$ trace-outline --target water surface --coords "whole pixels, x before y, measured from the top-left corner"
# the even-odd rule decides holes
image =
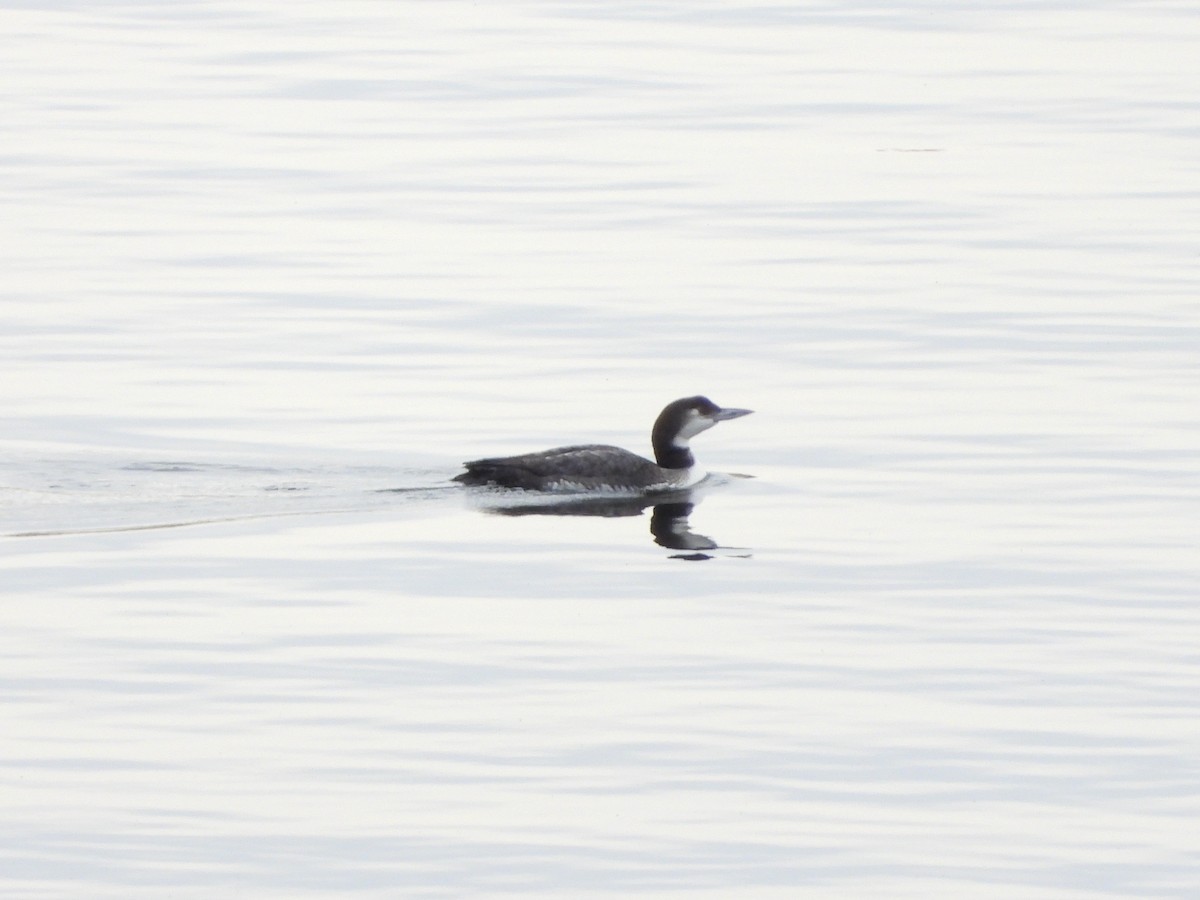
[[[439,4],[182,2],[12,6],[0,12],[6,68],[0,415],[0,708],[0,888],[11,897],[878,897],[1186,897],[1200,892],[1197,559],[1200,309],[1197,299],[1197,20],[1189,3],[1026,7],[989,4]],[[697,438],[700,460],[721,477],[683,510],[608,510],[602,515],[517,514],[448,483],[462,459],[596,440],[647,453],[650,422],[667,400],[699,392],[757,413]],[[705,540],[672,548],[667,532]]]

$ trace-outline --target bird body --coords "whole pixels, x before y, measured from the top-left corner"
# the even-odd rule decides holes
[[[586,492],[653,492],[683,489],[695,485],[707,474],[697,466],[689,445],[690,438],[721,421],[747,415],[751,410],[721,408],[703,396],[682,398],[667,405],[657,419],[652,432],[655,462],[616,446],[596,444],[571,445],[544,451],[513,456],[478,459],[464,463],[466,470],[453,480],[470,485],[486,485],[534,491],[571,493]]]

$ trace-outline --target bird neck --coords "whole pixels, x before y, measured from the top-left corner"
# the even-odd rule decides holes
[[[662,468],[677,469],[688,469],[695,465],[695,460],[687,444],[681,446],[673,441],[654,435],[653,448],[657,464]]]

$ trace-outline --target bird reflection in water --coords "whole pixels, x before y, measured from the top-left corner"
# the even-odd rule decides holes
[[[668,549],[688,552],[672,554],[672,558],[693,561],[707,560],[713,558],[707,551],[719,549],[719,544],[710,537],[691,531],[689,517],[697,502],[690,491],[677,491],[666,494],[620,498],[599,497],[576,498],[554,502],[515,503],[510,505],[486,505],[485,511],[493,514],[509,516],[543,515],[550,516],[586,516],[612,518],[638,516],[651,506],[650,531],[655,543]]]

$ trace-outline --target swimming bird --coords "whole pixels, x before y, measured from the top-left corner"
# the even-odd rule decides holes
[[[696,463],[689,446],[690,439],[720,422],[748,415],[752,410],[720,407],[704,396],[692,396],[673,401],[664,408],[654,423],[651,438],[655,462],[616,446],[594,444],[569,446],[516,456],[480,459],[463,463],[467,470],[452,479],[470,485],[490,485],[528,490],[565,493],[601,491],[605,492],[642,493],[683,489],[697,484],[707,475]]]

